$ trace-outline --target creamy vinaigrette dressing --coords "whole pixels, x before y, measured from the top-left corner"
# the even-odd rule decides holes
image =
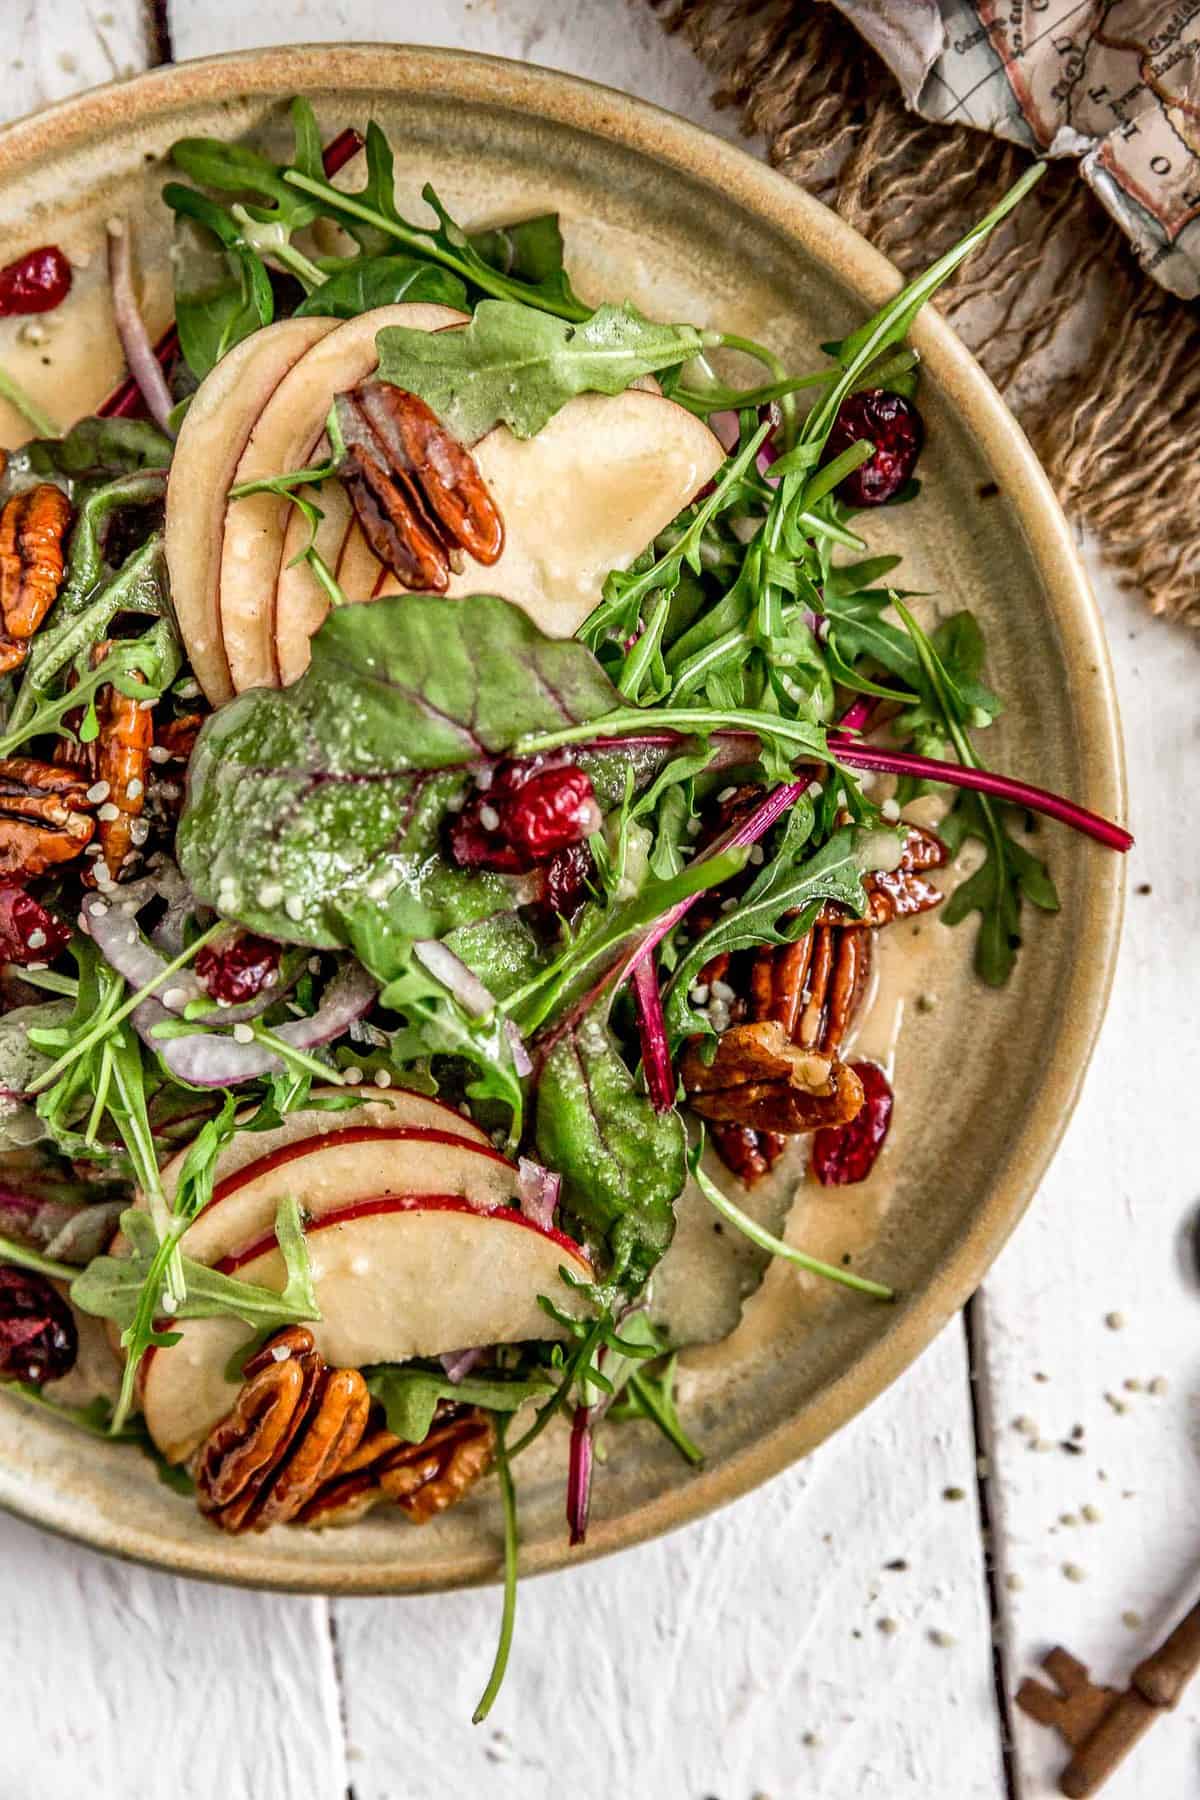
[[[677,1237],[654,1277],[652,1309],[676,1343],[690,1346],[680,1358],[681,1395],[696,1401],[715,1391],[726,1378],[731,1352],[739,1365],[779,1339],[783,1326],[828,1304],[835,1291],[829,1282],[758,1251],[717,1216],[691,1183],[680,1201]],[[894,1189],[890,1142],[866,1182],[827,1189],[807,1176],[808,1144],[801,1138],[754,1189],[744,1190],[716,1155],[708,1151],[704,1165],[713,1179],[744,1211],[785,1242],[833,1265],[849,1254],[855,1268],[874,1243],[890,1207]],[[871,986],[843,1056],[878,1062],[893,1080],[905,1014],[962,964],[962,936],[928,928],[937,913],[895,923],[875,934]],[[930,795],[909,804],[904,821],[934,829],[947,808],[943,797]],[[977,860],[972,854],[941,872],[940,886],[947,893]],[[906,1105],[902,1081],[897,1094],[897,1111]],[[872,792],[881,799],[886,787],[882,781]]]

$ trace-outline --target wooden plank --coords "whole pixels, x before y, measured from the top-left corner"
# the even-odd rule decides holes
[[[265,1596],[193,1583],[102,1558],[6,1518],[0,1518],[0,1587],[4,1595],[4,1634],[0,1662],[6,1702],[0,1789],[6,1795],[54,1795],[55,1800],[113,1800],[150,1794],[221,1795],[223,1800],[265,1800],[269,1796],[304,1796],[306,1800],[344,1800],[347,1784],[334,1668],[325,1601]]]
[[[586,1772],[585,1792],[659,1794],[665,1798],[768,1795],[779,1800],[845,1800],[850,1794],[900,1800],[1000,1800],[1004,1790],[993,1697],[990,1624],[983,1582],[961,1327],[956,1321],[886,1398],[807,1461],[748,1498],[691,1528],[618,1557],[522,1585],[507,1685],[483,1728],[468,1723],[492,1656],[500,1600],[496,1589],[416,1600],[335,1602],[347,1710],[350,1779],[357,1800],[436,1793],[440,1800],[528,1800]]]
[[[534,0],[448,0],[432,6],[409,0],[296,0],[284,7],[220,0],[170,0],[169,17],[174,53],[178,60],[268,44],[340,41],[434,44],[534,62],[630,91],[732,139],[737,136],[736,113],[714,109],[709,98],[711,79],[679,40],[668,38],[642,0],[571,0],[569,6]]]
[[[19,0],[5,19],[4,79],[0,85],[0,124],[93,85],[128,77],[145,66],[147,59],[146,9],[142,0],[59,0],[51,7],[34,0]]]
[[[1010,1687],[1059,1641],[1092,1666],[1094,1679],[1119,1683],[1200,1590],[1200,1496],[1195,1477],[1195,1351],[1200,1302],[1194,1223],[1200,1187],[1200,1146],[1194,1128],[1200,1049],[1195,1023],[1200,844],[1192,827],[1195,748],[1195,640],[1154,621],[1103,577],[1099,579],[1121,698],[1131,779],[1131,824],[1139,842],[1130,859],[1125,937],[1112,1003],[1083,1099],[1034,1208],[987,1281],[979,1357],[991,1424],[991,1488]],[[1200,1685],[1154,1730],[1105,1792],[1106,1800],[1195,1791]],[[1050,1794],[1065,1758],[1048,1732],[1017,1715],[1014,1743],[1024,1799]],[[1059,1447],[1080,1426],[1079,1456]],[[1166,1393],[1146,1391],[1162,1378]]]

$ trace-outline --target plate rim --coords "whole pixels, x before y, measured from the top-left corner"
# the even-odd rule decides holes
[[[743,148],[644,100],[561,71],[468,51],[396,44],[343,42],[293,45],[233,52],[153,69],[52,104],[0,129],[0,181],[40,157],[117,129],[130,110],[144,117],[183,103],[224,100],[246,91],[284,98],[308,90],[362,92],[391,76],[455,99],[518,111],[595,136],[705,183],[790,239],[873,306],[887,298],[902,282],[894,265],[830,209]],[[1017,1136],[1006,1169],[968,1230],[876,1341],[793,1418],[682,1487],[662,1493],[630,1514],[595,1522],[586,1545],[569,1553],[564,1543],[534,1547],[521,1561],[523,1576],[593,1560],[694,1521],[782,1472],[874,1400],[918,1355],[972,1294],[1036,1194],[1076,1104],[1106,1010],[1116,964],[1126,885],[1125,860],[1094,851],[1096,868],[1073,956],[1055,1062]],[[1095,809],[1123,821],[1128,810],[1124,750],[1112,668],[1100,615],[1070,527],[1029,442],[995,387],[946,320],[926,307],[911,334],[950,406],[984,446],[1042,579],[1049,611],[1063,629],[1062,655],[1073,670],[1086,666],[1092,701],[1075,718],[1089,750],[1085,800]],[[0,1472],[0,1507],[46,1530],[118,1557],[180,1575],[271,1591],[338,1595],[421,1593],[484,1584],[497,1578],[498,1553],[478,1548],[423,1576],[420,1568],[322,1566],[318,1539],[301,1559],[257,1542],[252,1572],[228,1569],[229,1548],[215,1537],[211,1550],[50,1504],[6,1470]]]

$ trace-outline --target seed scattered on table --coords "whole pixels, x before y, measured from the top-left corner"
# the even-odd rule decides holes
[[[1077,1584],[1086,1580],[1086,1571],[1078,1564],[1071,1562],[1067,1562],[1062,1565],[1062,1573],[1067,1580]]]
[[[1039,1435],[1037,1426],[1034,1420],[1027,1415],[1022,1414],[1013,1420],[1013,1429],[1026,1437],[1035,1438]]]
[[[1005,1586],[1011,1592],[1018,1592],[1022,1590],[1024,1586],[1023,1579],[1020,1575],[1014,1572],[1008,1574],[1005,1578]]]
[[[1123,1386],[1126,1391],[1133,1393],[1141,1392],[1143,1388],[1143,1384],[1138,1378],[1130,1377],[1123,1380]]]
[[[1081,1521],[1077,1514],[1070,1512],[1065,1512],[1059,1515],[1059,1521],[1063,1526],[1070,1527],[1077,1527]]]
[[[1168,1391],[1168,1379],[1161,1375],[1153,1378],[1150,1382],[1148,1388],[1149,1393],[1156,1397],[1163,1397]]]
[[[1124,1329],[1126,1322],[1125,1317],[1120,1311],[1110,1311],[1105,1316],[1105,1324],[1111,1331],[1118,1331]]]
[[[966,1496],[964,1488],[956,1486],[949,1486],[943,1490],[943,1499],[948,1502],[959,1502],[965,1500]]]
[[[893,1636],[898,1632],[900,1628],[898,1620],[890,1616],[885,1616],[877,1619],[877,1628],[881,1634],[888,1637]]]
[[[942,1649],[953,1647],[957,1640],[953,1635],[939,1628],[932,1628],[928,1633],[929,1642],[936,1647]]]
[[[1129,1630],[1137,1630],[1141,1628],[1143,1621],[1141,1616],[1136,1610],[1126,1610],[1121,1615],[1122,1622]]]
[[[1085,1503],[1081,1509],[1083,1519],[1090,1524],[1096,1524],[1102,1521],[1103,1516],[1099,1509],[1092,1503]]]
[[[1111,1392],[1105,1392],[1104,1397],[1114,1413],[1118,1415],[1124,1415],[1128,1410],[1127,1403]]]

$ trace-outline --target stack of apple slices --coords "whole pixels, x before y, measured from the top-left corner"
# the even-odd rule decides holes
[[[327,449],[323,428],[335,396],[369,379],[377,366],[376,335],[386,325],[431,331],[460,328],[467,317],[445,306],[403,303],[372,310],[346,322],[315,317],[285,320],[262,329],[232,349],[201,383],[179,432],[167,494],[166,551],[175,609],[194,673],[214,707],[247,688],[291,683],[308,667],[310,639],[328,609],[327,597],[306,562],[295,562],[310,538],[310,525],[288,500],[268,492],[229,501],[228,489],[315,464]],[[652,380],[613,397],[583,395],[570,401],[533,438],[519,439],[501,424],[473,446],[473,454],[505,523],[506,543],[500,560],[487,570],[468,557],[451,582],[450,595],[491,592],[522,606],[548,636],[570,637],[598,602],[606,573],[627,567],[716,474],[725,452],[706,425],[659,392]],[[368,600],[397,587],[367,546],[341,484],[331,479],[309,494],[324,512],[315,545],[350,601]]]
[[[292,1114],[273,1132],[236,1135],[219,1160],[212,1199],[181,1240],[189,1258],[247,1281],[281,1291],[286,1273],[273,1231],[279,1200],[292,1195],[300,1204],[321,1319],[311,1327],[317,1351],[333,1366],[356,1367],[557,1336],[555,1325],[537,1302],[541,1294],[570,1310],[571,1293],[558,1274],[563,1266],[582,1281],[592,1279],[591,1265],[581,1247],[563,1233],[536,1223],[518,1209],[518,1172],[468,1119],[437,1101],[403,1091],[338,1089],[337,1094],[357,1093],[364,1104],[337,1113],[313,1109]],[[184,1461],[232,1406],[237,1390],[227,1377],[231,1361],[254,1334],[241,1321],[224,1317],[179,1321],[180,1342],[147,1355],[141,1369],[141,1398],[147,1429],[168,1461]],[[162,1172],[170,1198],[185,1152]]]

